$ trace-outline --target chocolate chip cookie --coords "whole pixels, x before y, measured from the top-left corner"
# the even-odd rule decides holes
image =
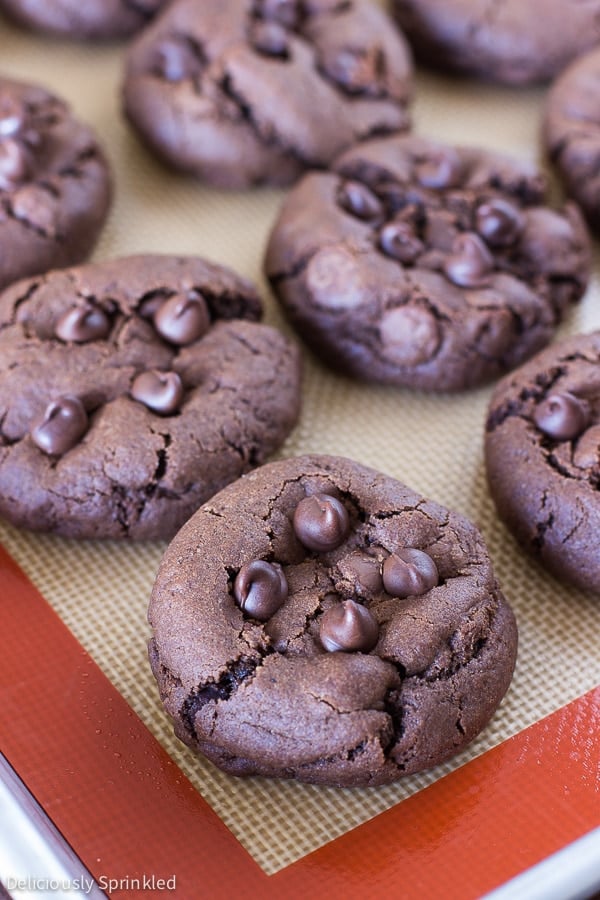
[[[194,257],[139,256],[64,270],[15,284],[0,296],[0,514],[19,526],[80,538],[168,539],[201,503],[229,482],[260,463],[281,444],[297,419],[299,402],[299,357],[296,348],[276,330],[260,323],[261,302],[253,286],[229,270]]]
[[[0,82],[0,274],[0,288],[20,278],[82,261],[91,253],[107,214],[110,201],[110,177],[105,157],[92,131],[74,119],[65,103],[40,87],[2,78]]]
[[[144,139],[168,164],[220,187],[241,188],[264,183],[280,185],[291,183],[306,167],[322,167],[354,141],[378,133],[398,131],[408,126],[407,106],[411,91],[412,65],[407,45],[383,10],[365,0],[304,0],[178,0],[137,39],[128,56],[124,94],[126,114]]]
[[[486,427],[485,454],[489,487],[500,516],[518,539],[520,545],[539,558],[545,567],[559,578],[584,589],[600,591],[600,557],[596,548],[600,525],[600,332],[571,337],[548,348],[498,384],[491,400]]]
[[[145,26],[158,11],[165,6],[168,0],[82,0],[19,0],[0,0],[0,9],[19,23],[31,28],[57,35],[79,39],[105,39],[125,37]]]
[[[194,515],[171,543],[160,565],[149,608],[153,636],[149,646],[151,665],[178,737],[233,775],[265,775],[339,786],[377,785],[432,766],[458,752],[486,725],[509,686],[515,661],[517,636],[514,617],[497,584],[481,535],[468,520],[422,497],[396,480],[347,459],[315,455],[269,463],[224,489]]]
[[[589,239],[581,216],[573,203],[557,211],[545,205],[545,180],[532,165],[487,150],[448,146],[415,137],[388,137],[358,145],[337,159],[328,173],[308,173],[286,198],[269,240],[265,266],[270,282],[295,327],[323,362],[360,378],[434,391],[460,390],[488,380],[515,366],[548,342],[568,305],[580,298],[587,284],[590,267]]]
[[[419,59],[433,66],[451,69],[507,84],[521,84],[550,79],[564,68],[569,61],[600,41],[600,0],[588,0],[584,2],[566,2],[562,0],[488,0],[391,0],[397,20],[409,38]]]
[[[596,229],[600,227],[600,48],[592,51],[571,64],[557,80],[548,94],[545,106],[543,129],[544,141],[550,158],[556,166],[568,192],[580,205],[589,221]]]

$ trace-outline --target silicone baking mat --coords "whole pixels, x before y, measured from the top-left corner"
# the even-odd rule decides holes
[[[0,541],[5,549],[0,570],[0,626],[4,647],[0,664],[0,748],[96,877],[115,872],[128,877],[139,871],[178,876],[178,897],[311,893],[315,895],[437,897],[476,897],[599,824],[600,606],[598,598],[561,586],[524,555],[496,519],[482,472],[482,429],[490,387],[449,397],[358,384],[332,374],[306,352],[302,420],[279,455],[326,452],[348,456],[384,471],[478,522],[487,540],[501,584],[515,610],[521,631],[519,659],[512,687],[490,726],[463,754],[444,766],[381,789],[339,790],[261,779],[236,780],[223,774],[177,742],[162,711],[146,657],[146,605],[164,544],[79,543],[21,532],[0,523]],[[64,96],[104,140],[115,174],[115,203],[95,256],[96,260],[137,252],[196,253],[230,266],[261,285],[269,322],[288,330],[261,275],[262,252],[283,192],[222,193],[164,170],[138,143],[121,116],[119,98],[123,45],[92,47],[45,39],[0,22],[1,73],[42,83]],[[451,142],[474,143],[538,160],[542,89],[507,89],[418,72],[413,126],[418,133]],[[569,315],[562,334],[600,327],[597,274],[581,304]],[[446,884],[449,865],[460,870],[457,886]]]

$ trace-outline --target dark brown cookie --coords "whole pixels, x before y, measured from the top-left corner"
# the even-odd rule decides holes
[[[17,525],[79,538],[101,537],[151,539],[170,537],[198,506],[226,484],[260,463],[283,441],[297,419],[299,402],[299,357],[296,348],[275,329],[259,323],[261,304],[253,286],[228,270],[193,257],[139,256],[59,271],[12,286],[0,296],[0,513]]]
[[[325,363],[362,378],[436,391],[460,390],[497,376],[521,362],[549,341],[568,304],[580,298],[586,286],[590,267],[589,239],[580,214],[573,203],[558,211],[545,205],[545,180],[534,167],[512,158],[481,149],[447,146],[418,138],[398,136],[362,143],[335,160],[331,173],[308,173],[286,198],[270,238],[266,256],[266,271],[293,324]]]
[[[544,114],[543,135],[548,154],[557,167],[567,191],[581,206],[587,218],[596,229],[600,229],[600,49],[595,49],[572,64],[556,81],[547,96]]]
[[[0,0],[0,10],[8,14],[18,23],[43,32],[77,39],[98,40],[126,37],[146,25],[151,19],[170,0]]]
[[[559,578],[585,589],[600,591],[600,558],[597,547],[600,516],[600,331],[585,335],[576,335],[551,346],[498,384],[491,400],[486,428],[485,455],[489,487],[500,516],[517,538],[520,545],[541,559],[544,566]]]
[[[264,183],[283,185],[292,182],[306,167],[322,167],[354,141],[374,134],[405,129],[408,124],[406,109],[411,90],[412,65],[406,43],[382,10],[364,0],[325,0],[177,0],[135,43],[128,56],[124,93],[127,116],[149,144],[167,163],[221,187],[244,187]]]
[[[517,639],[514,617],[499,589],[481,535],[468,520],[428,500],[393,479],[346,459],[328,456],[307,456],[268,464],[226,488],[196,513],[177,535],[161,562],[148,613],[154,634],[149,647],[152,667],[166,708],[181,739],[231,774],[276,776],[339,786],[377,785],[435,765],[459,751],[487,724],[509,685],[515,660]]]
[[[437,68],[448,68],[487,79],[510,84],[521,84],[550,79],[575,57],[600,41],[600,0],[588,0],[584,2],[567,2],[561,0],[494,0],[392,0],[392,7],[399,23],[409,38],[419,59]]]
[[[0,274],[0,288],[20,278],[58,267],[80,262],[91,252],[107,215],[110,199],[110,178],[105,157],[93,133],[73,118],[66,104],[40,87],[0,78]]]

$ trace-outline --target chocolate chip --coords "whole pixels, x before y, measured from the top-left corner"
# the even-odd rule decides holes
[[[379,50],[360,50],[352,48],[342,48],[326,55],[322,62],[322,69],[325,75],[349,93],[376,95],[380,92],[379,84],[381,71],[384,64],[383,56]]]
[[[330,495],[320,493],[306,497],[298,504],[293,517],[293,525],[296,536],[304,546],[311,550],[323,552],[331,551],[341,545],[348,534],[350,525],[348,513],[341,501]]]
[[[558,441],[572,440],[580,435],[588,425],[590,416],[589,408],[585,402],[569,392],[565,391],[551,394],[541,402],[534,412],[533,417],[536,426],[548,436]]]
[[[265,55],[282,59],[288,58],[289,52],[289,45],[288,36],[285,28],[276,22],[272,21],[259,21],[254,24],[251,35],[251,41],[254,48],[257,52]]]
[[[272,564],[258,559],[245,564],[240,570],[234,582],[233,589],[235,600],[243,612],[260,621],[267,621],[285,602],[288,595],[288,585],[281,566],[276,563]]]
[[[490,246],[505,247],[514,244],[523,230],[524,220],[522,213],[517,207],[505,200],[498,198],[482,204],[476,210],[476,228],[478,232]]]
[[[372,613],[365,607],[350,599],[333,606],[324,612],[321,618],[319,637],[324,648],[329,652],[343,651],[368,652],[376,645],[379,637],[379,626]]]
[[[385,560],[382,571],[384,588],[391,596],[402,598],[424,594],[439,583],[439,576],[436,564],[428,554],[416,548],[406,548],[395,552]]]
[[[424,188],[439,189],[455,186],[460,182],[462,171],[462,165],[459,155],[450,148],[445,148],[431,154],[425,158],[418,161],[415,166],[415,173],[418,181]]]
[[[413,263],[424,250],[424,246],[415,233],[414,229],[406,222],[394,221],[386,224],[379,233],[379,245],[385,254],[405,264]]]
[[[258,15],[264,19],[274,21],[286,27],[291,29],[297,26],[299,19],[299,13],[298,0],[258,0],[255,8]]]
[[[338,192],[338,201],[345,210],[358,218],[365,220],[371,220],[379,217],[383,211],[383,207],[380,201],[374,193],[367,187],[361,183],[356,181],[346,181],[341,186]]]
[[[11,138],[0,141],[0,189],[10,190],[25,180],[28,170],[27,161],[23,147],[15,140]]]
[[[66,342],[84,343],[105,338],[109,334],[111,327],[111,322],[107,314],[100,308],[91,304],[86,304],[73,307],[65,312],[58,321],[55,327],[55,333],[58,338]]]
[[[48,404],[42,418],[31,428],[31,438],[41,451],[49,455],[62,455],[76,445],[88,428],[88,418],[84,406],[76,396],[63,396]]]
[[[161,415],[171,415],[179,410],[184,394],[184,389],[179,375],[174,372],[162,372],[158,370],[148,370],[137,376],[132,385],[130,393],[133,399],[140,402],[153,411]]]
[[[478,235],[468,232],[457,236],[453,244],[452,252],[445,261],[444,269],[447,276],[453,283],[461,287],[473,288],[485,285],[494,269],[494,260],[488,248]]]
[[[193,343],[207,332],[210,326],[210,318],[206,302],[202,296],[195,291],[191,291],[185,294],[176,294],[171,297],[158,308],[154,314],[153,320],[156,329],[161,336],[171,343],[183,346]]]

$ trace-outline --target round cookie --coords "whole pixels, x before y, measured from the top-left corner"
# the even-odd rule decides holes
[[[285,199],[269,241],[264,269],[293,324],[322,361],[360,378],[434,391],[454,391],[476,385],[515,366],[548,343],[567,306],[581,297],[590,271],[590,243],[582,218],[573,203],[558,211],[545,206],[545,180],[532,165],[487,150],[448,146],[412,136],[393,136],[359,144],[336,160],[328,173],[308,173]]]
[[[485,455],[488,484],[500,517],[517,538],[520,545],[540,559],[545,568],[561,579],[584,589],[600,591],[600,559],[597,548],[597,538],[600,527],[600,461],[598,449],[600,445],[600,332],[576,335],[549,347],[498,384],[491,399],[486,426]]]
[[[543,127],[543,138],[550,158],[557,167],[567,191],[580,205],[589,221],[596,229],[600,228],[600,47],[573,62],[556,81],[547,95],[544,112]]]
[[[509,686],[515,661],[517,638],[514,616],[499,589],[481,535],[468,520],[422,497],[396,480],[347,459],[314,455],[270,463],[231,485],[207,502],[183,527],[162,557],[150,604],[149,618],[153,631],[148,653],[164,704],[181,739],[230,774],[275,776],[337,786],[377,785],[435,765],[459,751],[486,725]]]
[[[299,408],[299,353],[277,330],[260,323],[261,303],[253,285],[224,268],[199,259],[158,256],[131,257],[56,272],[11,286],[0,297],[0,513],[16,525],[78,538],[169,539],[198,506],[222,487],[261,462],[281,444],[297,419]]]
[[[0,77],[0,245],[0,288],[20,278],[82,261],[91,253],[107,214],[110,202],[110,177],[105,157],[92,131],[74,119],[66,103],[39,87]]]
[[[392,0],[392,7],[397,20],[409,39],[419,59],[437,68],[446,68],[507,84],[520,84],[548,80],[557,74],[573,59],[600,41],[600,0],[589,0],[583,3],[560,0],[502,0]]]
[[[150,20],[169,0],[82,0],[20,0],[0,0],[0,10],[8,14],[18,23],[43,32],[76,39],[97,40],[126,37],[145,26]]]
[[[411,94],[412,64],[406,43],[382,9],[364,0],[349,0],[343,4],[329,0],[178,0],[138,38],[128,54],[124,92],[125,110],[132,124],[155,152],[174,167],[220,187],[244,188],[257,184],[287,185],[309,167],[322,167],[352,143],[378,133],[394,132],[408,127],[407,105]]]

